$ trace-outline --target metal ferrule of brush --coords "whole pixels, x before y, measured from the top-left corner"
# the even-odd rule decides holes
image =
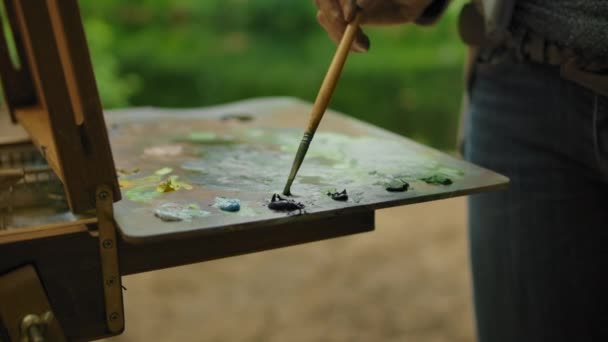
[[[289,196],[291,195],[291,186],[302,164],[314,135],[314,133],[306,132],[304,134],[295,157],[289,177],[283,192],[284,195]]]

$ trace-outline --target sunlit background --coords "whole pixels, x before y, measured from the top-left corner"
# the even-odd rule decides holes
[[[127,330],[117,341],[364,341],[473,341],[473,329],[465,229],[465,208],[463,198],[441,202],[380,211],[374,233],[150,273],[124,278]],[[189,107],[210,105],[259,96],[295,96],[312,102],[336,47],[317,24],[312,0],[105,0],[81,2],[100,89],[106,108],[129,106]],[[370,54],[351,55],[330,107],[448,152],[454,149],[462,88],[461,80],[464,49],[456,34],[456,17],[463,1],[456,1],[437,26],[420,28],[415,26],[369,29],[372,45]]]
[[[312,0],[105,0],[101,1],[80,1],[103,103],[106,107],[143,106],[184,107],[203,106],[260,96],[293,96],[313,101],[335,48],[325,33],[317,24]],[[438,148],[450,149],[454,148],[461,89],[461,68],[464,49],[457,37],[455,20],[462,1],[456,1],[440,23],[432,28],[415,27],[377,28],[368,30],[372,43],[371,53],[351,56],[332,102],[333,108]]]

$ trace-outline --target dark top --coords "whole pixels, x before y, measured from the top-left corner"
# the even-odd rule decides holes
[[[608,57],[608,0],[518,0],[514,11],[513,24],[523,26],[555,43],[578,50],[592,57]]]

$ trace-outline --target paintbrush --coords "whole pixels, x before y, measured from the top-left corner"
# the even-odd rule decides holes
[[[312,109],[308,125],[301,141],[291,168],[290,174],[282,194],[287,196],[291,196],[291,186],[302,164],[317,129],[329,104],[347,58],[357,33],[361,18],[360,10],[347,26],[343,36],[337,47],[336,52],[323,81]]]

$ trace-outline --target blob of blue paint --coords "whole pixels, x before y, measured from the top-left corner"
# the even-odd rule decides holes
[[[233,199],[221,197],[216,197],[214,206],[220,209],[221,210],[231,212],[235,212],[239,211],[241,207],[240,200],[238,199]]]

